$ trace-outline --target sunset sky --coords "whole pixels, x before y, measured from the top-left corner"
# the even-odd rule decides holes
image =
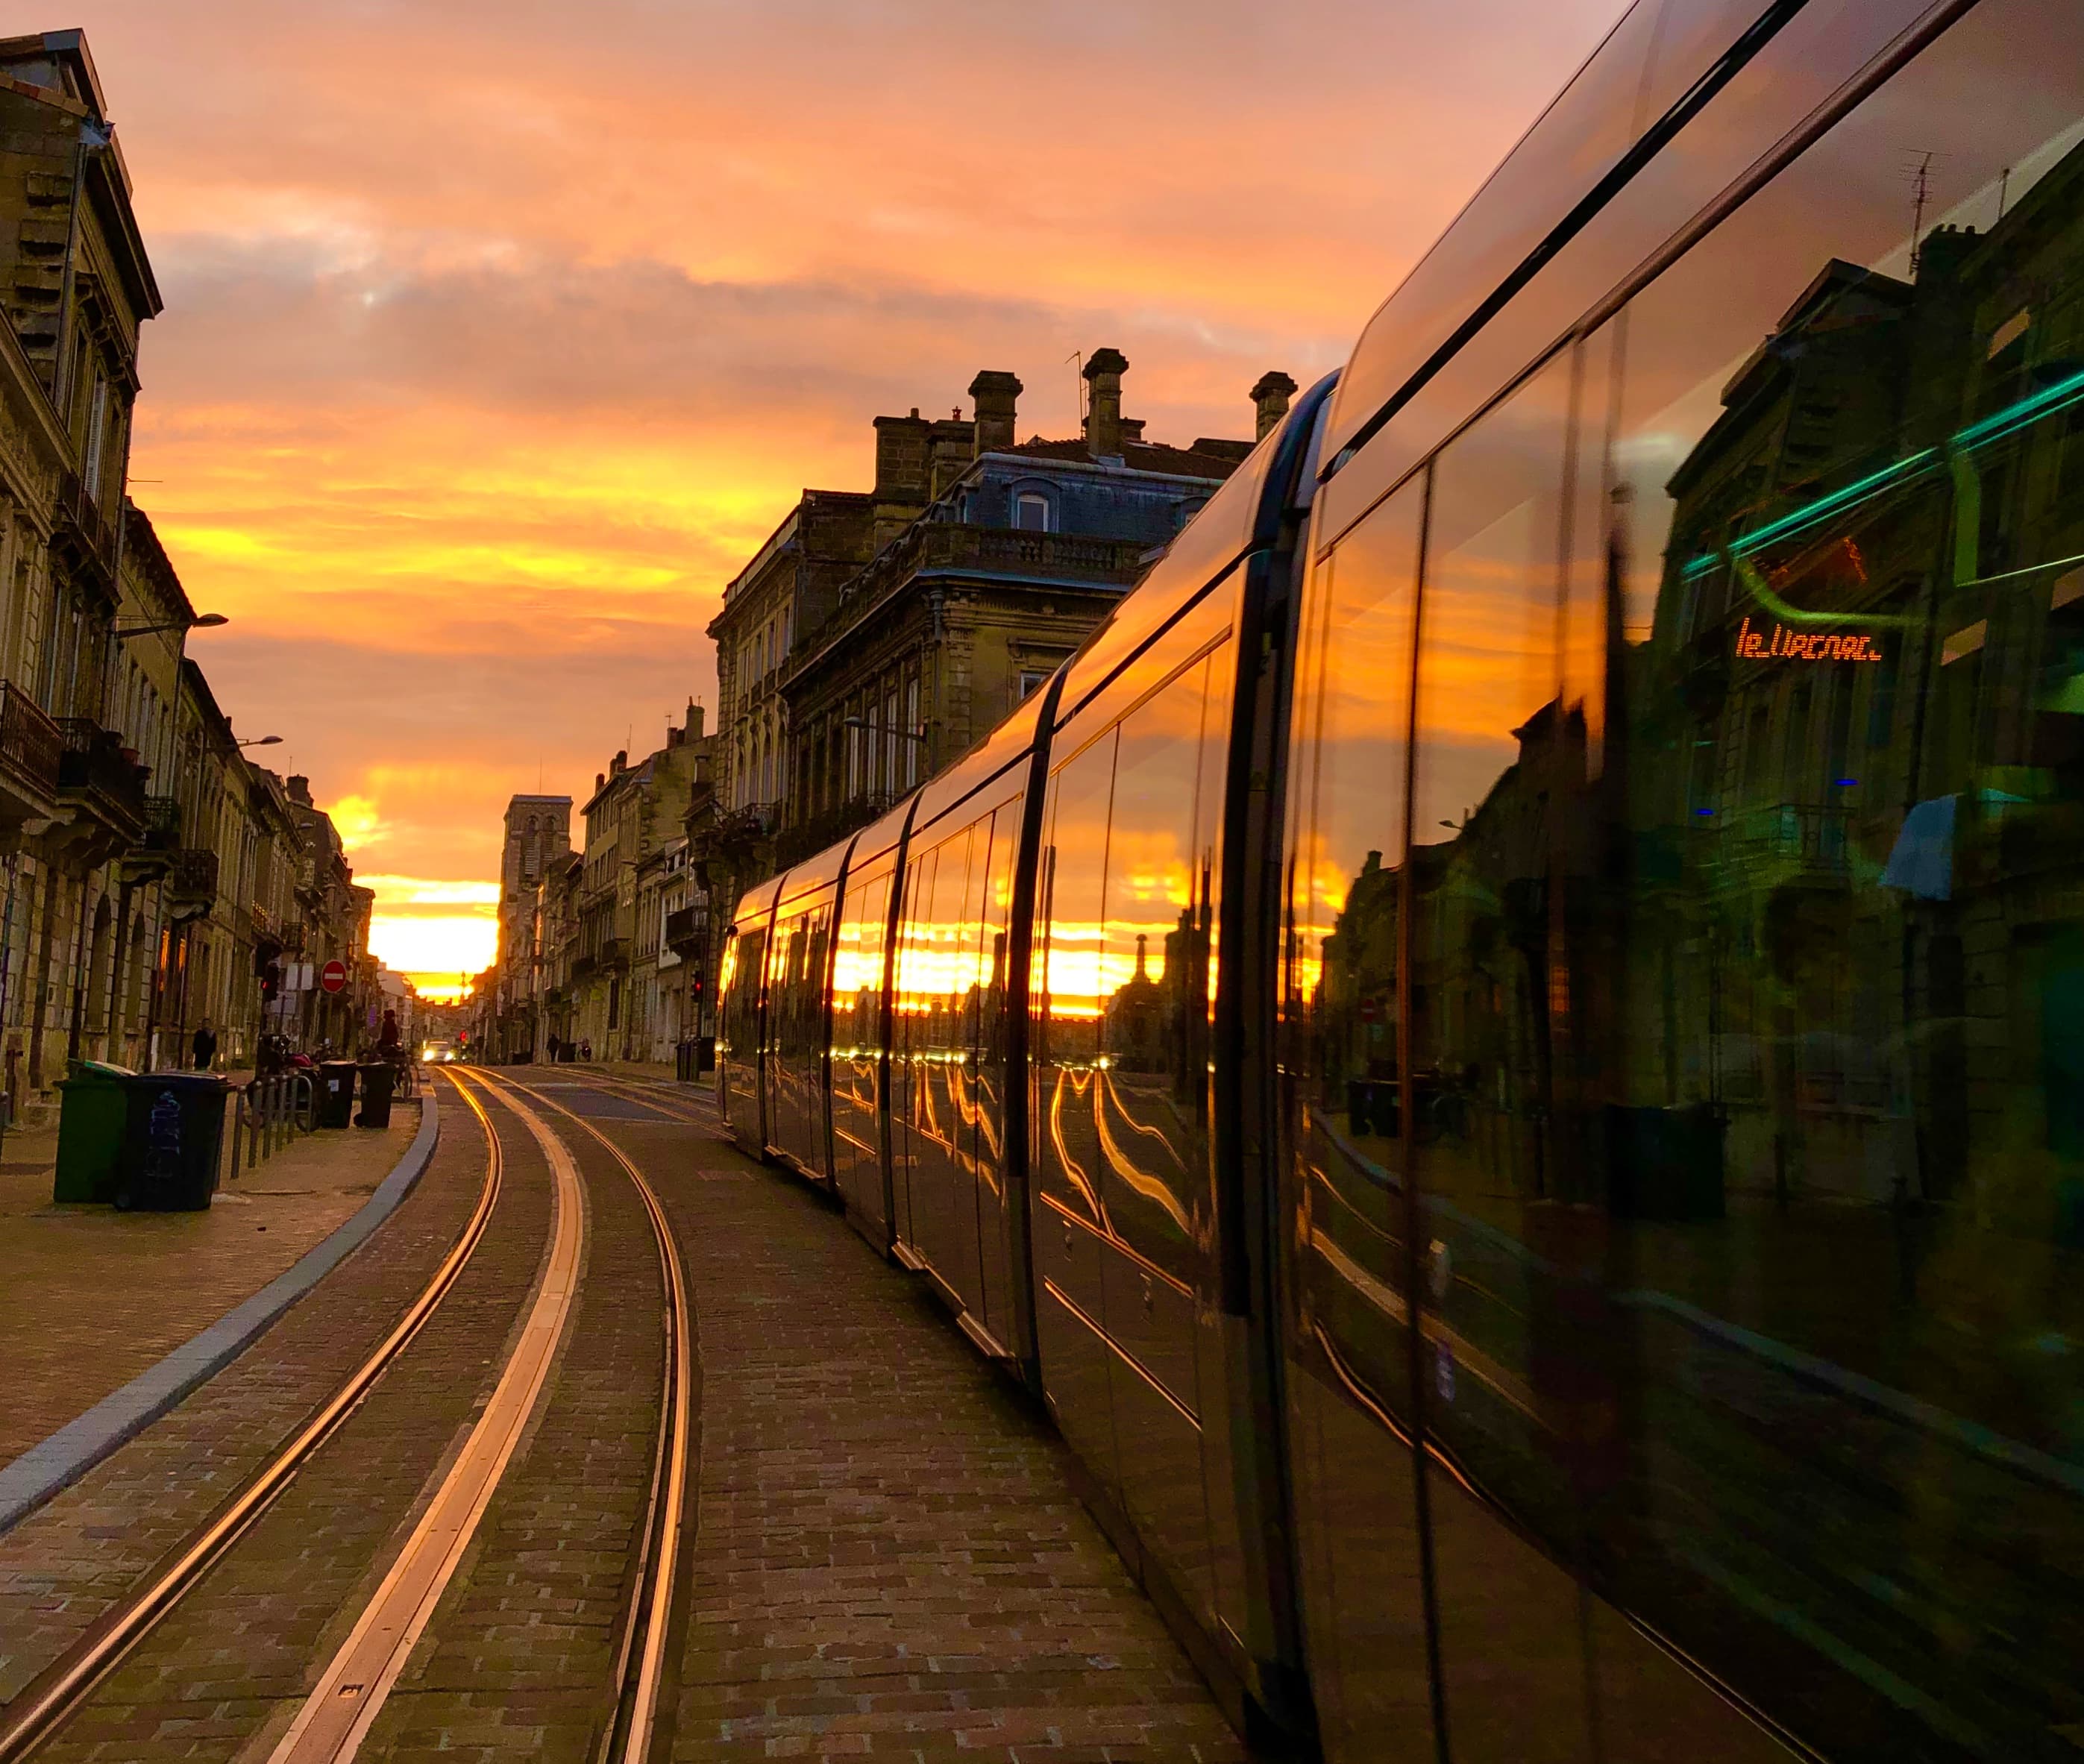
[[[10,29],[84,26],[116,120],[167,311],[145,333],[133,483],[199,606],[234,621],[191,642],[243,736],[281,734],[280,769],[307,773],[378,897],[377,952],[432,982],[489,959],[502,807],[515,790],[586,792],[615,748],[649,751],[688,698],[715,702],[706,625],[727,582],[804,486],[867,487],[875,414],[957,407],[977,368],[1010,368],[1025,381],[1019,432],[1076,432],[1074,351],[1112,344],[1130,358],[1125,402],[1157,440],[1250,433],[1249,385],[1271,367],[1307,380],[1342,360],[1360,325],[1612,21],[1619,0],[1375,0],[945,6],[862,0],[597,0],[583,8],[518,0],[89,0]]]

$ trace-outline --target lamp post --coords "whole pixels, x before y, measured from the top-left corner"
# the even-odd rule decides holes
[[[228,616],[220,613],[212,613],[199,615],[191,621],[169,621],[113,630],[112,635],[116,641],[124,641],[142,636],[171,631],[185,631],[193,629],[218,627],[229,623]]]

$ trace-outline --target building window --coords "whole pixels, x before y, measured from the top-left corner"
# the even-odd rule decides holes
[[[921,733],[920,723],[920,681],[915,677],[906,684],[906,717],[904,727],[907,736],[916,736]],[[904,741],[904,765],[906,785],[909,788],[918,783],[923,742],[914,739]]]
[[[1045,683],[1050,676],[1051,669],[1023,668],[1019,672],[1016,703],[1023,702]]]
[[[1017,494],[1014,500],[1014,525],[1017,530],[1046,532],[1052,529],[1050,502],[1047,496],[1039,492],[1023,491]]]

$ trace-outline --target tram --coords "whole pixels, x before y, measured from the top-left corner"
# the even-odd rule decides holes
[[[1334,1760],[2075,1759],[2084,1735],[2084,5],[2064,0],[1639,0],[1366,327],[1344,371],[1307,393],[1074,657],[973,750],[858,834],[750,891],[736,905],[721,981],[720,1105],[739,1139],[834,1191],[861,1232],[934,1287],[977,1346],[1044,1399],[1080,1465],[1087,1499],[1242,1724]]]

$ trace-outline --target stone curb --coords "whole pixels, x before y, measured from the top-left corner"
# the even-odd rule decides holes
[[[5,1533],[167,1411],[244,1352],[261,1334],[375,1232],[409,1194],[430,1163],[440,1130],[438,1109],[431,1087],[421,1093],[421,1122],[409,1148],[360,1210],[264,1288],[84,1413],[0,1469],[0,1533]]]

